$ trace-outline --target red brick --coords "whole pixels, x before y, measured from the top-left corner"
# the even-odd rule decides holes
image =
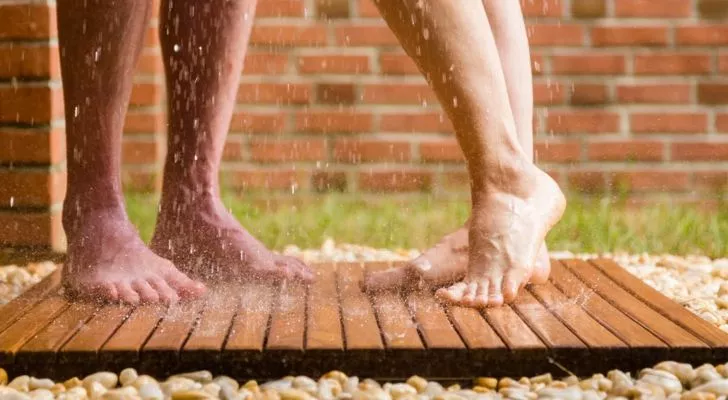
[[[279,168],[275,170],[235,170],[227,172],[227,185],[245,190],[269,190],[273,189],[278,190],[290,190],[299,186],[301,180],[294,170],[283,170]]]
[[[592,29],[591,34],[591,44],[596,47],[611,46],[664,46],[668,44],[668,26],[597,26]]]
[[[0,4],[0,35],[0,39],[45,39],[57,36],[57,31],[55,13],[55,6],[47,4],[11,4]]]
[[[621,84],[617,86],[617,100],[621,103],[641,103],[664,104],[682,104],[690,102],[691,90],[691,85],[679,83],[673,84],[637,84]]]
[[[652,17],[657,18],[668,17],[688,17],[692,15],[692,2],[683,0],[614,0],[614,12],[617,17]]]
[[[144,44],[143,42],[145,48],[158,48],[159,44],[160,34],[159,36],[158,26],[155,24],[146,28],[144,39]]]
[[[606,175],[601,171],[569,171],[567,177],[568,183],[570,188],[583,192],[594,193],[602,192],[606,190]]]
[[[46,168],[42,169],[35,169],[16,168],[10,169],[0,168],[0,182],[4,182],[0,187],[0,207],[4,208],[21,207],[35,207],[50,206],[61,202],[65,196],[66,182],[66,176],[65,172],[54,172],[50,171]]]
[[[532,53],[530,56],[531,62],[531,66],[532,74],[535,75],[542,75],[544,71],[544,62],[545,62],[544,58],[542,54],[536,54]]]
[[[0,87],[0,122],[13,123],[46,124],[52,120],[63,117],[63,100],[60,88],[52,88],[48,86],[29,86],[21,85],[16,87],[8,86]]]
[[[574,162],[579,161],[581,154],[581,147],[580,143],[575,141],[566,142],[544,141],[542,142],[534,143],[534,150],[535,160],[538,162],[565,163]]]
[[[553,82],[547,82],[543,83],[539,82],[534,83],[533,91],[534,103],[537,105],[548,105],[563,104],[565,100],[565,94],[560,84]]]
[[[324,192],[333,191],[344,192],[347,188],[347,177],[345,172],[339,171],[315,171],[311,177],[311,185],[313,189],[318,192]]]
[[[721,24],[711,25],[704,24],[696,26],[681,26],[676,28],[675,38],[678,45],[699,45],[703,46],[716,45],[728,45],[728,24]]]
[[[601,18],[606,16],[607,10],[606,4],[606,0],[582,0],[580,1],[576,1],[571,3],[571,13],[573,17],[578,18]]]
[[[0,130],[0,164],[5,164],[9,163],[18,164],[54,164],[59,163],[65,160],[65,137],[62,128],[22,129],[7,127],[2,127]]]
[[[284,131],[286,127],[286,114],[281,112],[265,113],[240,112],[233,114],[230,130],[234,132],[241,132],[255,134],[259,134],[280,133]]]
[[[718,57],[718,71],[724,74],[728,74],[728,53],[723,53],[725,54],[720,54]]]
[[[358,16],[368,18],[378,18],[381,16],[376,6],[372,0],[358,0]]]
[[[267,17],[303,17],[304,15],[305,5],[303,0],[265,0],[257,3],[255,15],[256,18]]]
[[[728,172],[724,171],[695,171],[695,183],[696,187],[703,189],[717,190],[723,193],[728,187]]]
[[[253,161],[262,162],[280,162],[303,161],[317,161],[326,159],[326,146],[324,140],[273,140],[261,139],[252,141],[250,148],[250,153]]]
[[[359,175],[359,189],[369,191],[426,191],[430,189],[432,185],[432,175],[430,172],[412,171],[372,171],[370,172],[361,172]]]
[[[724,132],[724,133],[728,132],[728,113],[718,113],[716,117],[716,128],[718,132]]]
[[[690,174],[682,171],[662,171],[633,171],[617,172],[612,174],[612,186],[620,190],[633,191],[678,191],[688,189]]]
[[[56,78],[60,77],[60,70],[58,49],[56,45],[51,46],[44,44],[0,43],[0,78]]]
[[[163,89],[161,85],[157,83],[137,83],[133,85],[130,101],[130,105],[135,106],[152,106],[160,104],[162,100]]]
[[[546,128],[548,132],[560,134],[585,133],[611,133],[620,131],[620,117],[617,113],[602,111],[549,111],[547,118],[547,124]]]
[[[335,26],[334,31],[337,45],[350,46],[398,46],[399,42],[395,36],[387,26],[382,24],[375,25],[369,24],[367,25],[347,25]]]
[[[164,120],[162,112],[150,111],[143,109],[132,109],[127,112],[124,127],[124,134],[134,134],[141,133],[146,134],[151,133],[162,132],[164,127]]]
[[[432,103],[437,101],[435,94],[426,84],[392,84],[383,83],[379,84],[364,84],[362,90],[362,103],[389,104],[422,104],[423,102]]]
[[[344,18],[349,18],[351,14],[349,0],[316,0],[316,10],[319,18],[325,19]]]
[[[700,83],[698,86],[698,102],[702,104],[713,105],[724,104],[728,104],[728,83]]]
[[[457,141],[453,139],[451,140],[427,141],[422,141],[420,145],[420,157],[423,162],[463,162],[465,159],[461,149]]]
[[[292,83],[244,83],[239,86],[236,99],[238,103],[249,104],[305,104],[309,103],[311,96],[311,88],[309,84],[299,83],[292,84]]]
[[[625,71],[625,56],[620,54],[590,54],[553,55],[551,60],[553,73],[559,75],[602,75],[623,74]]]
[[[606,85],[594,83],[574,83],[571,87],[571,94],[570,103],[574,105],[588,105],[603,104],[609,102],[609,96]]]
[[[669,114],[663,113],[633,113],[630,117],[630,123],[631,131],[637,133],[703,133],[707,131],[708,119],[706,113],[673,113]]]
[[[662,53],[658,54],[636,54],[634,60],[634,73],[640,75],[672,75],[695,74],[703,74],[711,72],[711,58],[710,54],[704,53]]]
[[[562,0],[520,0],[521,9],[525,17],[559,17],[563,15],[563,4]]]
[[[589,160],[594,161],[662,161],[664,152],[664,146],[662,142],[654,141],[646,141],[631,140],[627,141],[609,141],[589,142],[587,152]]]
[[[272,53],[248,52],[245,58],[243,72],[245,74],[268,74],[275,75],[285,73],[288,62],[288,54]]]
[[[329,55],[311,55],[298,57],[298,69],[300,73],[307,74],[357,74],[370,72],[369,59],[368,55],[340,55],[333,54]]]
[[[356,102],[356,89],[354,85],[349,83],[321,83],[316,85],[316,101],[320,104],[343,104],[350,105]]]
[[[335,161],[350,163],[373,162],[402,162],[411,160],[411,144],[406,142],[371,140],[338,140],[335,145],[333,151],[333,156]]]
[[[157,172],[155,168],[151,169],[144,169],[140,170],[136,169],[123,169],[121,178],[122,182],[122,186],[124,191],[147,193],[158,191],[161,189],[162,174]]]
[[[244,135],[229,135],[227,136],[223,150],[222,160],[227,161],[239,161],[243,159],[245,152]]]
[[[163,72],[163,67],[161,55],[156,49],[146,49],[143,50],[137,63],[137,68],[136,72],[140,74],[155,75],[161,75]]]
[[[161,159],[163,150],[159,143],[155,140],[131,140],[127,139],[122,142],[122,164],[152,164]]]
[[[380,128],[382,131],[393,132],[434,133],[445,132],[449,133],[453,132],[453,127],[447,116],[443,113],[395,113],[390,114],[381,114]]]
[[[530,46],[580,46],[584,44],[585,31],[581,25],[557,23],[559,24],[529,24],[527,31]]]
[[[371,114],[352,111],[311,111],[305,112],[299,112],[296,116],[296,132],[323,133],[340,133],[363,132],[371,131],[373,119]]]
[[[728,2],[721,0],[698,0],[698,11],[701,18],[708,19],[712,19],[719,20],[728,18]]]
[[[445,172],[442,174],[441,183],[442,187],[449,190],[458,190],[462,191],[470,188],[470,177],[466,171],[453,171],[451,172]]]
[[[383,52],[380,56],[379,60],[380,66],[380,70],[383,75],[410,75],[421,74],[415,62],[406,54],[397,52]]]
[[[63,231],[60,212],[1,212],[0,210],[0,241],[4,246],[25,247],[34,247],[45,248],[57,251],[63,251],[65,246],[65,237]]]
[[[271,46],[275,45],[282,46],[322,46],[326,44],[327,38],[326,26],[320,25],[309,25],[305,26],[287,25],[255,25],[251,33],[250,40],[250,45],[267,46]]]
[[[671,145],[671,152],[672,160],[681,161],[728,161],[728,143],[691,142],[676,142]]]

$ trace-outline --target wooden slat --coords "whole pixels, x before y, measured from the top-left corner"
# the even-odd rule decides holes
[[[305,349],[310,350],[343,350],[344,346],[336,278],[336,268],[334,264],[323,264],[316,266],[316,278],[309,290],[309,294],[307,316],[308,314],[306,341]]]
[[[645,347],[655,349],[667,349],[668,345],[649,331],[626,315],[595,292],[574,275],[559,262],[552,262],[552,267],[550,281],[575,303],[584,309],[597,321],[631,347]]]
[[[27,313],[31,308],[50,294],[56,292],[60,289],[61,281],[61,266],[48,276],[35,285],[30,288],[17,298],[2,306],[2,318],[0,321],[0,333],[6,329],[17,320]]]
[[[154,330],[166,311],[166,307],[155,305],[143,305],[136,308],[118,329],[101,348],[101,358],[106,358],[110,361],[114,360],[130,362],[136,362],[143,346]]]
[[[239,307],[240,293],[232,287],[228,285],[219,285],[214,291],[210,293],[209,298],[200,316],[199,322],[194,328],[189,337],[184,345],[183,350],[193,352],[220,352],[222,349],[231,326],[233,318]]]
[[[57,294],[53,294],[41,301],[27,313],[8,328],[0,334],[0,363],[3,363],[12,361],[16,352],[30,339],[40,330],[50,323],[57,315],[68,307],[68,302],[64,299],[63,295]]]
[[[652,307],[656,311],[693,334],[712,347],[723,347],[728,346],[728,334],[714,326],[665,296],[610,260],[600,259],[589,262],[619,285],[633,295]]]
[[[607,278],[591,265],[580,260],[567,260],[564,265],[609,302],[613,304],[671,346],[685,348],[707,348],[707,345],[685,330],[677,326],[669,320],[632,296],[627,292]]]
[[[559,320],[549,311],[528,291],[522,290],[514,302],[513,306],[518,312],[522,318],[530,327],[553,352],[557,353],[562,350],[575,349],[586,350],[586,345],[577,337]]]
[[[493,328],[499,335],[508,347],[510,349],[515,352],[519,352],[546,351],[546,346],[522,319],[518,315],[510,306],[505,305],[501,307],[490,308],[484,311],[487,320]]]
[[[476,309],[458,306],[449,305],[446,309],[455,328],[458,332],[469,349],[473,350],[484,349],[488,350],[505,349],[506,345],[500,338],[496,332]]]
[[[271,350],[303,350],[306,324],[305,314],[306,310],[306,288],[301,282],[288,281],[284,281],[281,285],[278,298],[273,312],[271,318],[270,330],[268,336],[266,349]]]
[[[21,348],[17,356],[18,359],[32,357],[35,361],[40,357],[55,359],[56,353],[94,314],[99,307],[93,304],[85,302],[73,302],[47,326],[40,331]]]
[[[173,359],[177,353],[178,353],[193,330],[203,308],[212,294],[208,294],[205,298],[177,304],[170,307],[152,334],[142,348],[142,352],[145,356],[149,355],[149,358],[158,357],[162,354]]]
[[[567,326],[591,349],[605,349],[628,348],[627,344],[622,341],[610,331],[590,316],[580,305],[576,304],[573,300],[568,298],[555,287],[551,281],[545,284],[532,286],[528,288],[541,302]]]
[[[337,269],[337,278],[340,294],[341,309],[345,340],[347,350],[382,350],[384,347],[373,309],[366,296],[361,289],[361,282],[364,274],[362,264],[338,264]]]
[[[83,326],[76,333],[58,352],[59,360],[62,362],[79,361],[84,360],[89,361],[96,360],[98,353],[103,345],[117,330],[130,314],[133,308],[127,305],[113,304],[109,304],[104,306]]]
[[[428,349],[465,349],[466,347],[455,330],[452,326],[446,314],[441,306],[435,299],[433,295],[430,291],[418,291],[410,294],[407,299],[407,304],[418,325],[423,338]]]
[[[226,351],[240,352],[251,351],[259,352],[263,350],[268,325],[271,312],[274,292],[277,292],[277,289],[262,283],[252,282],[244,284],[241,290],[242,297],[240,303],[237,314],[234,317],[228,340],[224,347]]]

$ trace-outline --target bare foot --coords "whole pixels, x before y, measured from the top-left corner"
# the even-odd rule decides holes
[[[371,273],[367,275],[364,281],[364,290],[371,291],[403,290],[423,287],[434,288],[448,285],[465,278],[468,264],[468,221],[465,226],[443,237],[438,243],[404,266]],[[541,248],[533,269],[533,274],[526,281],[527,283],[540,284],[545,283],[550,273],[550,261],[545,242]]]
[[[119,301],[132,304],[161,302],[171,304],[182,298],[199,297],[205,290],[204,285],[191,279],[174,267],[172,263],[156,255],[146,246],[122,211],[104,210],[84,213],[81,218],[74,218],[64,215],[64,223],[68,237],[68,246],[67,261],[63,271],[63,285],[71,296],[101,301]]]
[[[543,270],[536,274],[533,267],[538,253],[543,247],[544,236],[561,217],[566,203],[563,194],[551,177],[533,165],[516,180],[505,180],[508,186],[498,187],[491,185],[481,193],[473,193],[473,214],[470,221],[468,270],[463,281],[437,291],[437,296],[452,303],[476,307],[496,306],[513,301],[519,289],[533,277],[533,281],[543,281]]]
[[[155,253],[170,260],[183,271],[193,276],[208,280],[231,279],[239,280],[256,279],[297,279],[309,281],[314,277],[308,266],[298,259],[273,253],[241,226],[238,222],[224,207],[221,201],[214,195],[201,195],[192,202],[168,202],[176,206],[167,206],[163,200],[160,214],[151,246]]]

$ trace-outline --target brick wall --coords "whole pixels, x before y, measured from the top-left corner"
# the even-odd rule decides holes
[[[671,192],[673,196],[698,198],[728,184],[728,0],[521,0],[528,19],[535,80],[537,161],[568,189],[592,191],[630,191],[637,195]],[[466,188],[467,180],[450,125],[411,61],[407,59],[369,0],[261,0],[224,157],[224,183],[235,188],[292,191],[437,191]],[[58,215],[65,186],[62,105],[53,2],[22,0],[0,5],[0,245],[63,247]],[[164,148],[163,83],[156,24],[153,20],[138,69],[124,140],[124,182],[129,189],[149,190],[157,187]]]

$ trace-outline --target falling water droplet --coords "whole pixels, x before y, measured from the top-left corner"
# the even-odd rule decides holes
[[[196,153],[194,156],[194,160],[197,161],[198,160],[198,156]]]
[[[453,107],[456,108],[458,107],[458,100],[457,96],[454,96],[453,99]]]
[[[249,18],[249,13],[247,12],[245,12],[243,16],[244,21],[247,21]]]
[[[98,62],[100,54],[101,48],[102,47],[100,47],[96,49],[94,53],[94,61],[97,62]]]
[[[193,122],[193,128],[196,129],[198,128],[199,124],[199,119],[197,118],[195,118]]]
[[[423,30],[423,38],[426,40],[430,39],[429,38],[429,29],[425,27]]]
[[[179,44],[175,44],[173,47],[174,52],[179,52],[181,46]]]
[[[14,205],[14,196],[11,196],[10,199],[9,204],[10,202],[10,207],[13,207]]]
[[[74,108],[74,117],[78,117],[80,112],[79,108],[80,107],[76,106]]]

